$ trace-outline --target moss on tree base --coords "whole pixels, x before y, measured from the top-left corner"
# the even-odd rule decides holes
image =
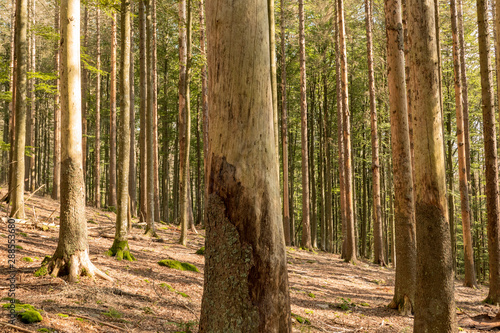
[[[130,249],[128,244],[128,240],[123,241],[119,241],[115,239],[113,244],[110,249],[106,252],[106,255],[111,256],[115,256],[116,260],[120,260],[119,261],[124,259],[130,261],[136,261],[135,257],[130,253]]]
[[[150,237],[159,238],[158,234],[156,232],[153,227],[147,226],[145,231],[144,235]]]

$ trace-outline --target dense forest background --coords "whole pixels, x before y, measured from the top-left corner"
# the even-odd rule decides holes
[[[326,179],[331,180],[332,206],[334,228],[331,251],[339,253],[342,239],[336,109],[337,105],[335,58],[335,5],[330,1],[317,0],[305,2],[305,34],[307,79],[310,222],[313,247],[325,249]],[[116,206],[110,198],[110,182],[116,163],[111,161],[113,151],[111,105],[115,103],[118,122],[122,111],[112,95],[112,65],[118,61],[111,54],[113,25],[119,5],[110,1],[82,2],[81,47],[84,144],[84,174],[87,204],[114,210]],[[156,221],[179,223],[179,85],[179,14],[177,1],[166,0],[157,2],[153,17],[155,58],[155,122],[153,135],[157,138],[155,172]],[[54,191],[54,101],[57,95],[55,59],[59,34],[55,25],[58,2],[32,0],[29,4],[28,113],[26,151],[26,189],[51,196]],[[345,18],[351,134],[354,210],[358,257],[373,257],[372,148],[370,141],[370,117],[365,10],[364,2],[346,0],[345,5]],[[290,212],[291,244],[298,245],[302,235],[302,180],[301,158],[299,30],[297,2],[275,1],[276,51],[278,86],[285,71],[286,85],[289,197]],[[484,160],[482,139],[481,92],[476,11],[475,2],[463,0],[463,12],[470,140],[472,234],[476,275],[480,282],[488,279]],[[375,0],[373,4],[373,50],[379,142],[384,263],[394,263],[394,201],[386,52],[386,39],[383,1]],[[451,22],[448,2],[440,1],[439,25],[442,75],[442,96],[449,208],[456,277],[464,274],[464,255],[459,192]],[[204,154],[202,74],[206,59],[201,46],[200,0],[188,1],[188,55],[189,88],[188,101],[191,118],[189,165],[190,196],[194,225],[202,224],[204,219]],[[1,147],[0,182],[8,184],[11,135],[11,69],[13,21],[12,10],[14,3],[7,0],[0,0],[0,129]],[[135,117],[134,121],[133,178],[130,194],[133,216],[141,216],[139,188],[146,181],[140,175],[141,165],[145,164],[140,155],[141,110],[140,91],[140,54],[138,7],[134,2],[132,22],[132,49]],[[280,180],[283,187],[282,102],[282,90],[278,88],[280,148]],[[493,5],[489,14],[491,23],[495,14]],[[96,91],[100,79],[100,93]]]

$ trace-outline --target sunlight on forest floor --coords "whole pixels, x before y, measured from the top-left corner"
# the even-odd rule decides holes
[[[101,280],[92,281],[83,277],[79,284],[69,285],[64,279],[48,277],[33,277],[45,255],[53,255],[58,240],[59,204],[48,197],[40,197],[35,195],[27,203],[28,222],[17,227],[16,244],[20,246],[17,250],[16,265],[18,269],[16,299],[42,310],[43,321],[36,324],[23,324],[18,321],[15,325],[31,331],[67,332],[197,332],[203,288],[204,257],[194,253],[204,245],[203,229],[198,235],[190,233],[187,247],[178,246],[180,231],[176,226],[157,223],[158,233],[164,242],[154,242],[142,237],[142,230],[135,219],[129,244],[137,262],[119,261],[104,255],[113,242],[115,213],[87,207],[87,212],[91,261],[99,268],[115,279],[113,283]],[[393,268],[382,268],[364,261],[354,265],[346,264],[336,255],[321,252],[317,254],[293,248],[287,248],[293,328],[293,332],[412,332],[413,319],[399,316],[397,312],[387,307],[393,295],[394,273]],[[462,287],[460,281],[456,281],[456,295],[459,318],[488,313],[497,314],[498,308],[480,302],[486,297],[488,289],[483,285],[478,291]],[[7,224],[5,218],[0,223],[0,292],[2,298],[7,296],[8,287],[7,250]],[[202,272],[180,271],[160,266],[156,263],[163,259],[173,259],[195,265]],[[8,322],[8,313],[4,308],[0,313],[0,321]],[[1,203],[1,217],[5,216],[6,203]],[[1,332],[17,332],[3,327]],[[463,332],[481,332],[467,328]],[[0,193],[0,197],[6,193],[4,188]]]

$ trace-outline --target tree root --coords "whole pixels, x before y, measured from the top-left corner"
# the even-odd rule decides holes
[[[69,282],[77,282],[80,276],[87,276],[93,278],[96,276],[108,281],[113,281],[113,279],[94,266],[88,255],[88,250],[78,251],[66,258],[61,257],[57,254],[51,258],[47,265],[47,269],[48,273],[55,277],[68,275]]]
[[[130,249],[128,244],[128,240],[122,241],[115,239],[112,246],[106,253],[109,256],[115,256],[116,260],[120,261],[124,259],[130,261],[136,261],[135,257],[130,253]]]
[[[398,309],[398,312],[403,316],[410,316],[413,312],[413,307],[411,302],[408,296],[406,294],[403,299],[398,302],[393,298],[393,299],[388,306],[389,308],[394,309]]]
[[[159,238],[158,234],[156,232],[153,227],[152,227],[148,225],[146,228],[146,230],[144,234],[146,236],[150,237]]]

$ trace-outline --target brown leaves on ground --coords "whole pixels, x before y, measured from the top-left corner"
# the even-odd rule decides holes
[[[194,253],[204,245],[204,230],[198,234],[190,233],[187,248],[179,245],[180,230],[175,226],[157,223],[157,231],[163,242],[143,238],[143,228],[135,219],[129,244],[137,262],[119,261],[105,255],[114,240],[108,236],[114,233],[115,214],[88,207],[87,214],[89,233],[89,255],[93,264],[113,278],[114,282],[81,278],[78,284],[70,284],[64,279],[47,276],[35,278],[33,274],[39,267],[44,257],[54,253],[58,241],[59,203],[48,198],[35,195],[26,203],[27,223],[17,225],[15,243],[23,248],[16,250],[17,283],[16,299],[42,310],[43,322],[27,325],[17,321],[15,325],[34,332],[45,327],[51,332],[196,332],[200,315],[203,284],[204,257]],[[336,255],[321,252],[317,254],[293,248],[287,248],[293,332],[413,332],[413,318],[399,316],[397,311],[387,308],[393,294],[394,272],[393,268],[383,268],[361,260],[357,265],[346,264]],[[474,319],[478,314],[498,312],[498,308],[481,303],[487,293],[487,287],[476,290],[463,287],[457,280],[456,295],[460,324],[468,332],[479,332],[499,323],[491,321]],[[0,298],[6,297],[8,292],[7,237],[8,232],[5,218],[0,223]],[[181,271],[159,266],[157,262],[163,259],[173,259],[195,265],[202,272]],[[8,310],[2,309],[0,313],[0,321],[7,322],[9,318]],[[1,203],[0,214],[5,217],[6,203]],[[17,332],[14,330],[0,326],[1,332]],[[469,326],[470,320],[480,324]],[[7,191],[0,191],[0,197]]]

